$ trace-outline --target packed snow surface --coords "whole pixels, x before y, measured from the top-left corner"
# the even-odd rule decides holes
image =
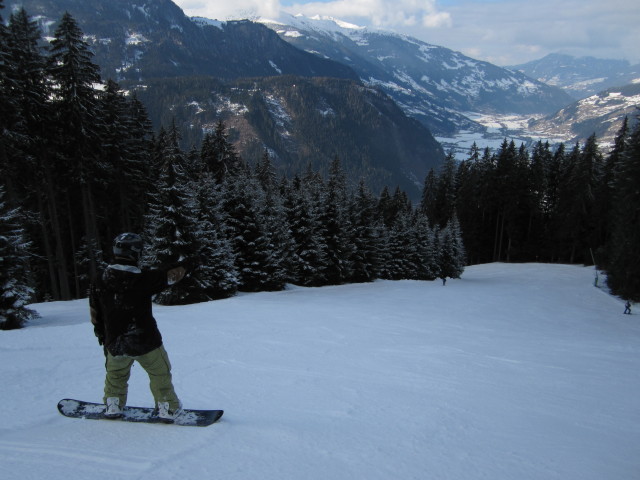
[[[630,480],[640,478],[640,322],[638,315],[623,315],[622,301],[593,286],[594,270],[577,266],[492,264],[466,268],[463,278],[446,282],[390,281],[322,288],[291,287],[283,292],[245,294],[226,300],[180,307],[154,307],[172,363],[176,389],[187,408],[224,408],[225,415],[219,424],[201,428],[62,418],[55,406],[64,397],[101,401],[105,360],[89,325],[87,300],[34,305],[42,317],[23,330],[0,332],[2,403],[0,411],[0,461],[3,479],[161,479],[362,480],[456,479],[527,480]],[[137,364],[132,371],[129,404],[144,406],[152,405],[146,374]]]

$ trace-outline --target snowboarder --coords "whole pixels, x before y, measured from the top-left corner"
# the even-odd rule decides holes
[[[630,301],[627,300],[625,304],[625,307],[624,314],[631,314],[631,305]]]
[[[106,374],[103,400],[106,406],[105,418],[121,418],[127,400],[128,382],[133,362],[137,361],[149,375],[151,391],[154,397],[158,417],[169,424],[182,412],[182,405],[173,387],[170,362],[155,320],[152,314],[152,296],[180,281],[195,262],[188,262],[161,269],[140,269],[138,265],[143,248],[143,239],[135,233],[123,233],[116,237],[113,244],[114,263],[106,267],[91,286],[89,302],[92,323],[100,345],[104,345]]]

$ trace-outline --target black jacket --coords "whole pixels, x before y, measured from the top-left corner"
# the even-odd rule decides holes
[[[109,265],[98,277],[97,281],[92,285],[89,300],[94,331],[100,342],[115,356],[138,356],[148,353],[162,345],[162,338],[152,313],[152,296],[169,286],[166,270],[142,270],[133,265]]]

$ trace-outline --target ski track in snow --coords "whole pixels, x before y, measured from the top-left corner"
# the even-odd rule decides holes
[[[593,269],[574,266],[492,264],[468,267],[461,279],[446,282],[390,281],[322,288],[291,287],[281,292],[242,294],[231,299],[181,307],[154,307],[172,363],[176,390],[187,408],[223,408],[226,414],[218,424],[204,428],[68,419],[56,412],[56,402],[63,397],[100,401],[104,378],[104,360],[89,323],[87,300],[33,305],[43,317],[19,331],[0,332],[0,377],[3,405],[0,411],[0,461],[3,479],[81,479],[300,479],[577,480],[632,480],[640,477],[640,322],[638,315],[622,315],[624,302],[593,286]],[[137,365],[133,367],[128,404],[143,406],[152,404],[145,372]]]

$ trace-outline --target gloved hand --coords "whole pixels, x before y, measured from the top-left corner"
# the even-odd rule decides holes
[[[95,327],[94,329],[94,333],[98,340],[100,346],[104,344],[104,335],[100,328]]]
[[[167,281],[170,286],[180,281],[184,277],[186,273],[186,269],[182,266],[178,266],[167,271]]]

